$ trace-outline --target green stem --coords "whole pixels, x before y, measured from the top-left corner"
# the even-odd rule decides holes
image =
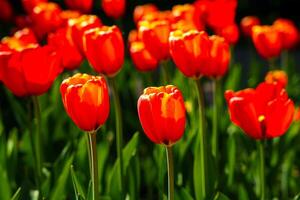
[[[33,152],[35,156],[36,166],[36,177],[37,185],[41,193],[41,186],[42,168],[42,151],[41,144],[42,146],[41,135],[41,114],[38,97],[37,96],[33,96],[32,99],[34,108],[34,112],[36,123],[36,130],[35,134],[32,135],[33,145]]]
[[[281,54],[281,69],[285,71],[286,72],[288,72],[288,67],[289,61],[288,63],[289,59],[289,54],[287,50],[283,50]]]
[[[275,70],[277,68],[276,65],[276,59],[274,58],[270,58],[268,61],[270,71],[271,70]]]
[[[92,198],[93,200],[97,200],[99,195],[98,175],[98,168],[97,153],[96,134],[97,131],[87,132],[88,136],[89,155],[89,160],[90,172],[92,183],[92,189],[93,193],[92,194]]]
[[[115,79],[111,77],[110,82],[112,90],[112,93],[114,101],[115,113],[116,127],[116,131],[117,149],[117,155],[119,159],[120,165],[118,166],[120,166],[119,170],[120,174],[119,180],[120,184],[120,191],[121,199],[123,199],[124,178],[123,167],[123,161],[122,148],[123,142],[122,123],[122,115],[121,110],[120,99],[117,91]]]
[[[264,158],[265,160],[264,145],[264,140],[260,140],[262,141],[258,141],[258,148],[259,154],[260,166],[259,170],[260,172],[259,176],[260,180],[260,192],[261,200],[265,200],[266,198],[265,194],[266,190],[265,177],[265,162]]]
[[[172,147],[170,147],[166,146],[167,165],[168,171],[168,200],[174,200],[174,171],[173,160]]]
[[[162,60],[164,61],[161,61],[161,67],[160,67],[162,75],[162,83],[165,85],[170,84],[170,81],[168,73],[168,68],[167,70],[168,66],[168,62],[170,61],[166,60]]]
[[[202,87],[199,79],[196,80],[197,90],[198,101],[199,115],[199,136],[200,154],[201,166],[200,171],[201,181],[202,199],[205,199],[207,194],[207,186],[206,171],[207,173],[206,164],[206,155],[207,157],[206,148],[206,144],[205,125],[205,116],[204,111],[205,113],[204,102],[204,97]]]

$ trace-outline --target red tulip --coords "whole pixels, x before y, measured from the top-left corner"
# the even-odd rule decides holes
[[[62,28],[60,29],[59,29],[55,32],[48,35],[48,44],[54,47],[62,56],[62,64],[65,69],[72,70],[78,68],[81,64],[83,60],[83,57],[80,52],[75,45],[73,41],[70,33],[67,28]]]
[[[280,34],[273,26],[254,26],[252,29],[252,40],[254,44],[256,49],[261,56],[268,59],[270,58],[277,57],[281,52],[282,48],[282,44]]]
[[[81,129],[85,131],[93,131],[97,130],[100,126],[104,124],[108,117],[110,108],[108,88],[107,84],[105,80],[102,76],[94,76],[83,74],[78,73],[62,82],[60,89],[64,106],[67,113],[76,125]]]
[[[22,50],[23,48],[23,47],[28,45],[35,44],[37,45],[38,43],[36,38],[35,35],[32,30],[28,28],[26,28],[16,31],[12,37],[6,37],[1,40],[1,44],[5,46],[11,50],[18,50],[19,46]]]
[[[273,24],[274,27],[280,34],[281,39],[282,43],[282,47],[286,49],[289,49],[295,46],[297,43],[299,39],[298,37],[299,33],[297,28],[294,23],[290,20],[289,19],[285,19],[279,18],[281,19],[277,19]]]
[[[63,21],[62,24],[63,27],[68,25],[69,20],[71,19],[78,18],[81,16],[80,12],[71,10],[64,10],[60,13],[60,17],[62,20]]]
[[[88,30],[102,26],[101,20],[95,15],[83,15],[78,18],[70,19],[68,23],[68,25],[70,29],[72,38],[75,43],[75,44],[82,54],[83,54],[84,50],[83,49],[83,43],[84,33],[87,29]]]
[[[155,143],[170,146],[177,142],[182,136],[184,132],[185,126],[185,109],[183,97],[179,89],[171,85],[166,86],[158,87],[149,87],[145,89],[143,94],[139,97],[138,104],[138,113],[141,124],[145,133],[150,140]]]
[[[288,77],[286,73],[284,71],[280,70],[275,70],[273,71],[269,71],[266,76],[265,78],[265,82],[270,83],[274,83],[276,82],[284,88],[285,88],[288,82]]]
[[[246,36],[250,36],[251,38],[252,32],[252,27],[256,25],[260,25],[260,21],[258,17],[254,16],[247,16],[243,18],[242,19],[240,23],[241,29],[243,33]]]
[[[28,14],[32,14],[30,13],[32,12],[34,7],[38,5],[40,3],[44,2],[48,2],[48,0],[22,0],[22,4],[25,10]]]
[[[7,22],[11,20],[13,17],[13,9],[11,5],[8,0],[0,0],[0,11],[1,9],[0,16],[0,20],[3,21]]]
[[[65,3],[69,9],[73,10],[77,10],[83,13],[87,13],[91,11],[93,4],[93,0],[64,0]]]
[[[135,7],[133,14],[134,21],[136,24],[146,15],[150,13],[157,12],[158,10],[158,8],[153,4],[147,4],[143,5],[140,5]]]
[[[202,74],[202,69],[206,67],[208,63],[208,59],[210,54],[210,41],[208,35],[204,32],[199,32],[195,30],[191,30],[187,32],[183,32],[182,30],[179,30],[171,32],[169,40],[170,44],[170,51],[172,58],[176,65],[183,74],[188,77],[199,78]]]
[[[282,135],[286,132],[290,125],[293,120],[294,114],[294,103],[289,99],[287,94],[285,90],[279,85],[275,83],[262,83],[255,89],[247,89],[236,92],[230,91],[226,91],[225,95],[229,109],[230,117],[232,122],[238,126],[249,136],[255,139],[268,139],[278,137]]]
[[[239,30],[237,25],[235,24],[231,24],[233,25],[229,25],[220,29],[218,29],[217,28],[216,33],[224,38],[225,38],[226,41],[230,44],[234,44],[238,41],[239,37]]]
[[[151,12],[144,15],[143,16],[141,20],[139,21],[146,21],[150,23],[150,22],[161,21],[168,21],[169,23],[173,23],[174,21],[174,16],[173,16],[171,11],[167,10],[165,11],[161,11]],[[138,27],[139,25],[141,23],[138,23]]]
[[[117,19],[121,17],[124,14],[125,10],[126,0],[102,0],[102,8],[107,16]]]
[[[156,59],[160,61],[169,58],[169,42],[168,42],[171,29],[170,23],[169,22],[165,20],[160,20],[162,21],[155,21],[151,22],[145,21],[141,21],[139,24],[139,31],[141,35],[142,40],[148,50]]]
[[[98,28],[87,30],[84,35],[85,42],[84,51],[87,59],[91,65],[98,73],[102,73],[109,76],[114,76],[121,68],[123,64],[124,60],[124,43],[120,29],[116,26],[106,27],[108,26],[103,26],[100,28]]]

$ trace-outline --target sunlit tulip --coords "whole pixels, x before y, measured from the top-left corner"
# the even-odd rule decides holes
[[[252,40],[254,44],[256,49],[261,56],[267,59],[268,59],[279,56],[281,52],[282,48],[282,44],[280,34],[273,26],[261,26],[257,25],[252,28]]]
[[[239,37],[239,30],[237,25],[236,24],[233,24],[229,25],[220,29],[216,30],[217,35],[219,35],[223,37],[229,44],[234,44],[238,41]]]
[[[8,0],[0,0],[0,20],[3,21],[7,22],[10,21],[13,17],[13,10],[12,6],[9,2]]]
[[[124,60],[124,43],[120,29],[116,26],[112,26],[110,27],[106,26],[102,26],[101,28],[90,29],[85,32],[84,37],[85,42],[84,45],[84,50],[86,57],[90,64],[98,73],[102,73],[109,76],[114,76],[121,68],[123,64]]]
[[[60,14],[60,18],[61,18],[63,22],[62,21],[62,26],[66,26],[68,25],[68,21],[71,19],[78,18],[81,16],[80,12],[72,10],[63,10]]]
[[[287,86],[288,81],[288,77],[286,73],[284,72],[286,71],[279,70],[275,70],[273,71],[269,71],[266,76],[265,78],[265,82],[269,83],[273,83],[277,82],[279,84],[284,88]]]
[[[73,10],[77,10],[83,13],[87,13],[91,11],[93,4],[93,0],[64,0],[65,3],[69,9]]]
[[[22,0],[22,4],[25,10],[28,14],[32,14],[30,13],[32,12],[34,7],[40,3],[44,2],[48,2],[48,0]]]
[[[169,41],[169,35],[171,30],[171,26],[169,22],[165,20],[160,20],[162,21],[155,21],[151,22],[145,21],[141,21],[139,24],[139,31],[141,35],[142,41],[144,42],[145,46],[148,50],[154,57],[160,61],[169,58],[169,44],[168,39]]]
[[[161,11],[151,12],[144,15],[143,16],[141,20],[139,21],[146,21],[150,22],[159,21],[168,21],[169,23],[173,23],[174,21],[174,16],[173,16],[171,11],[169,10],[165,10],[167,11]],[[138,24],[139,26],[139,23]]]
[[[69,20],[68,25],[70,29],[72,38],[75,43],[76,47],[77,46],[81,53],[83,53],[83,43],[84,31],[103,26],[101,20],[95,15],[83,15],[78,18],[74,18]]]
[[[5,46],[11,50],[14,50],[19,51],[19,47],[22,50],[26,45],[35,44],[37,45],[38,43],[36,38],[35,35],[32,30],[28,28],[25,28],[18,31],[16,31],[12,37],[5,37],[1,40],[1,44]]]
[[[143,94],[139,97],[138,104],[138,113],[141,124],[145,133],[150,140],[155,143],[170,146],[177,142],[182,136],[184,132],[185,126],[185,114],[186,114],[183,97],[180,91],[177,87],[170,85],[166,86],[158,87],[149,87],[145,89]]]
[[[275,21],[273,24],[274,28],[279,31],[282,43],[282,47],[286,49],[289,49],[295,46],[297,43],[299,39],[299,33],[297,28],[295,24],[290,20],[281,18],[276,20]]]
[[[158,11],[158,8],[153,4],[147,4],[143,5],[139,5],[134,8],[133,16],[135,24],[136,22],[137,24],[139,20],[140,21],[143,17],[144,16],[150,13],[152,13]]]
[[[83,57],[75,45],[70,34],[70,32],[68,32],[67,28],[63,28],[59,29],[55,32],[48,35],[48,44],[56,49],[62,56],[62,64],[65,69],[72,70],[78,68],[83,60]]]
[[[250,36],[251,38],[252,32],[252,27],[256,25],[260,25],[260,21],[258,17],[254,16],[247,16],[243,18],[242,19],[240,23],[241,29],[243,33],[246,36]]]
[[[238,126],[249,136],[255,139],[261,140],[262,139],[269,139],[281,136],[287,131],[290,125],[293,120],[294,114],[294,105],[293,101],[289,98],[285,90],[281,86],[276,83],[262,83],[255,89],[247,89],[236,92],[230,91],[226,91],[225,95],[227,102],[229,110],[231,121]]]
[[[101,1],[102,5],[102,8],[106,15],[113,18],[117,19],[121,17],[124,14],[126,6],[126,0],[103,0]]]
[[[109,114],[110,106],[108,88],[107,84],[103,76],[93,76],[79,73],[63,81],[60,87],[60,91],[62,96],[62,100],[67,113],[76,125],[81,129],[85,131],[93,131],[97,130],[100,126],[104,124],[107,119]]]

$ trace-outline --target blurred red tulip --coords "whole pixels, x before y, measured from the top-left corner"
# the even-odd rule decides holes
[[[48,35],[48,45],[49,45],[55,48],[62,56],[62,64],[64,68],[69,70],[73,70],[79,67],[83,61],[83,57],[75,45],[73,41],[70,33],[67,28],[62,28],[60,29],[59,29],[55,32]]]
[[[75,44],[82,54],[83,54],[84,50],[83,49],[83,43],[84,33],[87,29],[88,30],[102,26],[102,23],[100,19],[95,15],[83,15],[78,18],[74,18],[69,20],[68,25],[70,29],[72,38],[75,43]]]
[[[84,45],[84,51],[87,59],[91,65],[98,73],[102,73],[109,76],[114,76],[121,68],[124,62],[124,43],[120,29],[116,26],[112,26],[110,27],[106,26],[102,26],[101,28],[90,29],[85,32],[84,37],[85,42]]]
[[[243,18],[242,19],[240,23],[241,29],[243,33],[246,36],[250,36],[251,38],[252,32],[252,27],[256,25],[260,25],[260,21],[258,17],[254,16],[247,16]]]
[[[143,4],[145,5],[140,5],[135,7],[134,10],[133,15],[134,21],[137,25],[138,21],[142,20],[142,18],[146,15],[150,13],[157,12],[158,10],[158,8],[153,4]]]
[[[155,21],[151,22],[145,21],[141,21],[139,24],[139,31],[141,35],[142,40],[145,45],[146,49],[159,61],[170,58],[169,57],[169,35],[171,30],[171,26],[169,22],[165,20],[161,20],[159,21]]]
[[[128,44],[130,44],[136,41],[141,40],[141,37],[138,31],[136,30],[132,30],[129,32],[128,39]]]
[[[174,18],[171,11],[167,10],[166,11],[162,11],[150,12],[144,15],[143,16],[141,20],[139,21],[146,21],[150,22],[159,21],[169,21],[167,22],[172,23],[174,22]],[[139,22],[138,25],[139,27]]]
[[[124,14],[126,6],[126,0],[101,0],[102,6],[102,8],[107,16],[117,19],[121,17]]]
[[[77,10],[83,13],[89,13],[91,11],[93,4],[93,0],[64,0],[65,3],[69,9],[73,10]]]
[[[48,0],[22,0],[22,4],[24,8],[27,13],[27,14],[31,14],[32,10],[33,12],[34,7],[38,5],[40,3],[44,2],[48,2]]]
[[[286,49],[289,49],[295,46],[298,42],[299,38],[299,34],[298,30],[296,26],[292,21],[288,19],[283,19],[282,18],[275,20],[275,22],[273,24],[274,27],[280,34],[281,39],[282,43],[282,47]]]
[[[286,71],[279,70],[275,70],[273,71],[269,71],[266,76],[265,78],[265,82],[270,83],[274,83],[276,82],[284,88],[287,86],[288,81],[288,77],[286,73],[284,72]]]
[[[254,44],[256,49],[261,56],[267,59],[268,59],[279,56],[281,52],[282,48],[282,44],[280,34],[273,26],[261,26],[257,25],[252,28],[252,40]]]
[[[239,37],[239,30],[237,25],[235,24],[231,24],[233,25],[229,25],[220,29],[216,30],[217,35],[219,35],[223,37],[228,43],[233,45],[238,41]]]
[[[183,97],[180,91],[177,87],[170,85],[159,87],[149,87],[145,89],[143,94],[139,97],[138,104],[138,113],[141,124],[145,133],[149,139],[153,142],[158,144],[162,144],[167,146],[171,146],[175,143],[182,137],[184,132],[186,119],[185,118],[186,112]]]
[[[3,21],[8,22],[12,20],[13,16],[14,12],[13,14],[13,9],[11,5],[8,0],[0,0],[0,11],[1,9],[0,16],[0,20]]]
[[[247,89],[236,92],[230,91],[226,91],[225,95],[229,109],[230,117],[232,122],[238,126],[249,136],[255,139],[261,140],[262,139],[269,139],[281,136],[286,132],[290,125],[293,120],[294,114],[294,104],[291,99],[289,99],[287,94],[285,90],[281,86],[276,83],[262,83],[255,89]]]
[[[190,30],[198,30],[198,26],[197,28],[193,22],[190,22],[185,20],[181,20],[176,22],[175,22],[171,24],[171,30],[173,31],[177,30],[181,30],[185,32],[189,31]]]
[[[60,13],[60,17],[62,20],[63,21],[62,26],[66,26],[68,25],[68,21],[71,19],[78,18],[81,16],[80,12],[71,10],[64,10]]]
[[[104,124],[107,119],[109,114],[110,106],[108,88],[107,84],[103,76],[93,76],[79,73],[63,81],[60,88],[63,103],[66,111],[69,116],[77,126],[81,129],[85,131],[94,131]]]

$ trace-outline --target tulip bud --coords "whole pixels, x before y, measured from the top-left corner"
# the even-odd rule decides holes
[[[121,17],[124,14],[125,10],[126,0],[102,0],[102,8],[106,15],[113,18],[117,19]]]

